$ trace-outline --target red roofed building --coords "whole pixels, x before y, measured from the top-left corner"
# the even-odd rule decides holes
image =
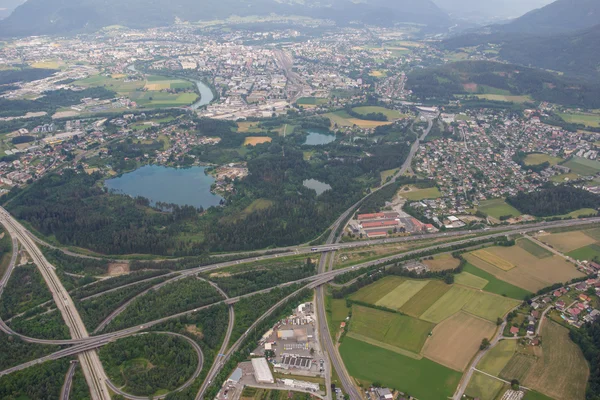
[[[385,218],[385,214],[383,213],[375,213],[373,214],[361,214],[357,216],[358,221],[374,219],[380,219]]]
[[[392,220],[388,220],[384,221],[379,221],[365,222],[361,223],[362,228],[365,229],[373,228],[386,227],[395,227],[399,225],[398,221]]]
[[[569,311],[569,313],[575,317],[577,317],[581,312],[581,310],[577,308],[571,308]]]
[[[517,327],[511,327],[510,329],[510,333],[514,335],[517,335],[519,332],[519,328]]]
[[[561,301],[556,302],[556,307],[557,309],[562,311],[562,309],[563,311],[566,305],[564,301],[560,300]]]
[[[388,232],[387,230],[373,230],[375,231],[370,231],[366,232],[367,237],[371,238],[378,237],[383,237],[387,236]]]

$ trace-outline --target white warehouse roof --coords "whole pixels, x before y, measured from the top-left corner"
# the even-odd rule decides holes
[[[257,383],[274,383],[274,379],[266,359],[261,357],[262,358],[253,358],[252,361],[255,377]]]

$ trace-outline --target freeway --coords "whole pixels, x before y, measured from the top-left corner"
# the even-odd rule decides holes
[[[180,387],[171,392],[156,396],[150,397],[153,399],[165,399],[170,393],[183,391],[194,383],[195,380],[200,376],[204,362],[204,356],[201,347],[192,339],[180,334],[169,332],[152,332],[158,334],[162,334],[177,337],[185,340],[191,345],[197,354],[198,358],[198,365],[193,375]],[[131,400],[148,400],[149,397],[145,396],[137,396],[126,393],[116,386],[107,378],[107,385],[112,391],[125,398]],[[141,333],[133,336],[148,334],[146,333]]]
[[[68,370],[66,377],[65,376],[65,381],[61,390],[60,397],[61,400],[69,400],[70,395],[72,387],[72,383],[76,367],[77,367],[77,363],[72,362]]]
[[[71,336],[76,339],[84,339],[89,336],[70,296],[60,281],[53,266],[46,260],[39,249],[31,239],[25,229],[7,212],[2,208],[0,208],[0,222],[5,226],[11,237],[16,238],[20,241],[23,247],[37,266],[52,294],[54,300],[64,320],[70,331]],[[78,356],[90,389],[92,400],[110,400],[110,395],[105,383],[105,374],[97,354],[95,351],[86,351]]]

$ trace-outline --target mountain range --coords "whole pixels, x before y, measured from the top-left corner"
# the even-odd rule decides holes
[[[498,22],[520,17],[529,11],[545,6],[554,0],[514,0],[492,1],[470,0],[434,0],[435,4],[448,13],[452,18],[462,21],[469,21],[475,23],[491,23]]]
[[[232,15],[245,16],[256,15],[261,16],[274,14],[283,15],[294,15],[333,20],[342,25],[352,22],[357,22],[382,26],[389,26],[402,22],[423,24],[442,28],[450,25],[450,17],[430,0],[260,0],[225,0],[200,2],[194,0],[28,0],[7,18],[0,22],[0,36],[5,37],[50,34],[59,34],[92,31],[110,25],[122,25],[133,28],[146,28],[172,24],[178,18],[184,21],[194,22],[202,20],[224,19]]]

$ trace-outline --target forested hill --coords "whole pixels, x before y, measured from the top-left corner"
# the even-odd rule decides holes
[[[550,36],[514,34],[468,35],[452,38],[443,42],[442,46],[448,50],[455,50],[466,47],[480,46],[483,52],[489,44],[500,45],[499,57],[514,63],[563,72],[569,75],[600,80],[600,24],[574,33],[555,34]]]
[[[150,2],[139,0],[78,0],[30,0],[15,10],[10,17],[0,22],[0,37],[71,33],[85,31],[93,31],[109,25],[121,25],[133,28],[146,28],[173,24],[177,18],[190,22],[205,20],[224,19],[232,15],[243,16],[257,15],[261,16],[274,14],[285,15],[294,15],[333,20],[342,25],[355,21],[374,25],[391,26],[399,22],[418,23],[441,28],[450,26],[450,18],[430,0],[373,0],[358,2],[347,0],[327,0],[323,1],[311,0],[226,0],[214,1],[178,0],[157,0]]]
[[[467,61],[447,64],[443,66],[414,71],[408,75],[407,88],[413,90],[415,96],[422,100],[433,100],[444,102],[460,97],[490,94],[499,94],[521,96],[530,96],[532,100],[549,102],[568,106],[588,108],[600,108],[600,84],[572,78],[563,77],[553,73],[514,65],[484,61]]]
[[[507,24],[495,26],[492,29],[498,32],[509,32],[525,34],[533,34],[540,35],[572,32],[591,27],[600,23],[600,1],[596,0],[558,0],[546,6],[535,10],[534,10]]]

